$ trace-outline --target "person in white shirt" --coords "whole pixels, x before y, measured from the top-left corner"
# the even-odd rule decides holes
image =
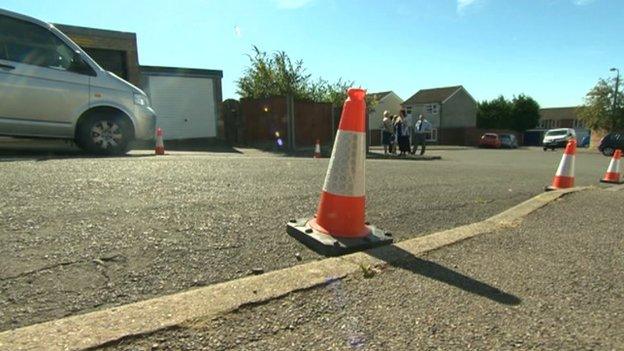
[[[416,137],[416,133],[415,126],[416,118],[410,113],[407,114],[405,110],[401,110],[402,115],[405,116],[404,120],[409,138],[409,140],[410,150],[413,145],[415,145]]]
[[[410,150],[410,146],[409,133],[407,125],[405,119],[405,111],[401,109],[400,114],[395,122],[395,133],[397,136],[397,141],[400,153],[399,156],[405,156]]]
[[[393,122],[390,114],[388,111],[384,111],[383,116],[381,127],[382,133],[382,144],[384,148],[384,155],[387,155],[389,151],[392,152],[391,147],[394,129]]]
[[[414,148],[412,154],[416,154],[419,144],[421,147],[420,155],[425,154],[426,140],[426,134],[431,131],[432,128],[430,123],[424,118],[422,114],[420,114],[418,120],[415,125],[415,129],[416,141],[414,144]]]

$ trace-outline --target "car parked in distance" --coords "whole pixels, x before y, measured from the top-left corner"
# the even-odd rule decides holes
[[[501,146],[501,142],[499,137],[498,134],[492,133],[486,133],[482,135],[478,145],[483,148],[500,148]]]
[[[82,148],[92,153],[109,155],[126,153],[133,139],[151,140],[154,136],[156,117],[145,93],[138,88],[113,74],[104,70],[76,44],[51,24],[26,16],[0,9],[0,136],[72,139]]]
[[[512,149],[518,148],[518,142],[516,136],[513,134],[499,134],[499,138],[501,143],[501,147],[503,148],[507,148]]]
[[[558,129],[552,129],[547,131],[544,136],[543,141],[543,150],[545,151],[548,149],[555,150],[555,148],[561,148],[566,146],[568,141],[576,138],[576,134],[574,130],[570,128],[560,128]]]
[[[588,148],[589,148],[590,144],[590,136],[588,135],[586,135],[578,142],[577,147]]]
[[[604,155],[609,157],[613,155],[616,149],[624,150],[624,131],[620,131],[618,132],[613,132],[609,133],[604,137],[601,140],[598,148],[600,152]]]

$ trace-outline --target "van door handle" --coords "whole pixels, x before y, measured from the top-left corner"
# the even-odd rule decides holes
[[[12,70],[16,68],[13,66],[0,63],[0,68],[10,70]]]

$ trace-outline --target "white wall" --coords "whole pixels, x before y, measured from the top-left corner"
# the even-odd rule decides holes
[[[387,110],[390,113],[394,115],[398,115],[401,109],[401,103],[404,101],[394,94],[391,93],[377,105],[374,111],[369,112],[369,130],[379,130],[382,122],[383,116],[383,112]]]

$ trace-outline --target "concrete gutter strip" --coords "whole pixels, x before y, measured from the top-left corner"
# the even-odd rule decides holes
[[[79,350],[96,347],[124,337],[147,333],[173,326],[201,317],[217,316],[234,310],[246,304],[259,303],[280,297],[294,291],[305,289],[327,283],[328,279],[340,279],[359,268],[345,261],[341,258],[331,258],[260,275],[243,278],[175,294],[138,302],[118,307],[65,318],[0,333],[0,350]]]
[[[0,333],[0,350],[14,351],[21,350],[82,350],[99,346],[130,336],[149,333],[201,318],[212,318],[235,310],[245,305],[267,302],[296,291],[312,288],[360,271],[363,266],[383,266],[401,259],[400,253],[417,255],[459,242],[478,235],[515,225],[525,216],[570,192],[581,191],[589,188],[575,188],[543,193],[484,221],[404,241],[389,247],[382,247],[366,252],[360,252],[337,258],[329,258],[255,276],[248,277],[117,307],[33,325]],[[384,251],[391,254],[385,256]]]
[[[504,225],[514,225],[519,220],[533,212],[546,205],[569,193],[591,189],[594,187],[576,187],[578,188],[573,188],[547,192],[542,193],[528,200],[486,220],[486,222],[492,222]]]
[[[624,184],[620,184],[622,185],[618,185],[610,187],[605,190],[609,191],[619,191],[623,189],[624,189]]]

